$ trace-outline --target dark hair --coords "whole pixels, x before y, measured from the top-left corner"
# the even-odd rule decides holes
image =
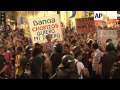
[[[114,44],[112,43],[108,43],[106,46],[106,50],[107,52],[112,51],[116,50],[115,49]]]
[[[93,41],[91,39],[87,44],[89,48],[91,48]]]
[[[38,43],[35,43],[35,47],[39,47],[42,48],[42,45]]]
[[[32,53],[32,57],[34,57],[41,53],[42,52],[41,48],[35,47],[34,46]]]
[[[22,52],[23,52],[23,48],[20,46],[18,47],[17,48],[17,53]]]
[[[46,36],[47,39],[49,35],[51,36],[51,34],[49,34],[47,35]]]
[[[24,40],[24,42],[30,43],[29,42],[29,41],[26,37]]]
[[[98,49],[99,47],[97,43],[93,43],[92,46],[93,49]]]
[[[55,51],[59,53],[62,53],[63,48],[62,44],[59,43],[55,45]]]
[[[106,42],[107,43],[110,41],[112,41],[112,39],[107,39]]]
[[[82,51],[80,49],[78,52],[77,50],[74,54],[75,59],[76,58],[81,55],[82,55]]]
[[[66,44],[64,44],[63,47],[67,47],[70,48],[70,45]]]

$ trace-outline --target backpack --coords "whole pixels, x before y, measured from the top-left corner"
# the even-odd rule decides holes
[[[81,74],[82,74],[81,72],[79,76],[77,65],[78,61],[79,62],[78,60],[75,64],[75,66],[74,70],[81,79]]]
[[[77,61],[75,64],[75,66],[74,70],[77,74],[79,77],[79,79],[82,79],[82,70],[79,75],[77,65],[77,63],[81,61]],[[87,73],[86,76],[83,76],[83,79],[89,79],[89,72],[87,68],[84,68],[86,73]]]

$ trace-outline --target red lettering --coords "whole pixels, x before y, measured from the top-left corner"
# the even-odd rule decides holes
[[[46,26],[40,26],[43,27],[44,31],[46,28]]]
[[[43,26],[38,27],[41,29],[39,30],[43,30]]]
[[[51,29],[49,24],[47,27],[47,29]]]
[[[33,26],[32,30],[33,32],[37,31],[35,26],[34,28]]]
[[[53,24],[50,26],[53,28],[55,28],[55,25]]]
[[[36,30],[39,30],[39,27],[36,27]]]
[[[58,26],[59,25],[55,24],[55,28],[58,28]]]

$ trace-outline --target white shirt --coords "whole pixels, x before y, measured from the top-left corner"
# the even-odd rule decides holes
[[[97,50],[93,52],[93,58],[92,65],[92,69],[93,71],[97,71],[97,70],[99,63],[100,60],[102,56],[102,52],[98,49]]]
[[[75,64],[77,61],[77,65],[76,63],[77,67],[78,73],[80,77],[79,78],[79,79],[83,79],[82,71],[80,70],[84,69],[84,67],[83,63],[79,61],[79,63],[77,59],[75,59]]]

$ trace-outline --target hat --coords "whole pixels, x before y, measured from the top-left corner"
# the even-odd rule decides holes
[[[63,67],[68,66],[69,63],[74,62],[74,57],[70,55],[64,55],[62,58],[61,64],[57,67]]]

